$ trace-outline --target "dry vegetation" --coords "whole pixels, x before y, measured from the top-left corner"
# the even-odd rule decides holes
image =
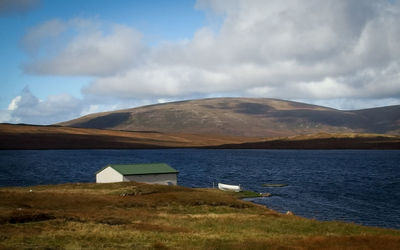
[[[165,148],[211,148],[266,149],[400,149],[400,136],[391,135],[373,134],[343,133],[338,134],[320,133],[308,135],[274,138],[251,138],[232,136],[199,135],[191,134],[148,132],[118,131],[114,130],[94,129],[62,127],[58,126],[44,126],[0,124],[0,149],[134,149]]]
[[[215,146],[210,146],[213,148],[244,149],[242,148],[253,149],[374,149],[378,150],[385,149],[400,149],[400,136],[396,135],[369,134],[349,133],[339,133],[335,134],[323,133],[318,133],[316,134],[305,135],[277,138],[272,138],[261,141],[230,144]]]
[[[70,184],[51,186],[40,186],[21,188],[0,188],[0,249],[37,249],[77,249],[81,248],[104,249],[126,248],[131,249],[322,249],[400,249],[400,231],[361,226],[339,222],[321,222],[278,213],[261,206],[240,200],[232,194],[210,189],[195,189],[131,183],[121,183],[117,184]]]
[[[225,144],[250,142],[259,141],[259,139],[228,136],[213,136],[201,135],[164,133],[154,132],[145,132],[123,131],[97,129],[75,128],[55,126],[16,125],[8,124],[0,124],[0,149],[75,149],[100,148],[104,149],[113,148],[155,148],[178,147],[196,147],[211,146]]]

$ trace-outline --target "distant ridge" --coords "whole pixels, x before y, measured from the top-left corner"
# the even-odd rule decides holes
[[[181,133],[211,135],[257,137],[273,137],[302,135],[320,133],[365,133],[388,134],[400,134],[400,105],[358,110],[343,111],[325,107],[296,102],[264,98],[213,98],[207,99],[191,100],[152,105],[122,110],[92,114],[76,119],[57,124],[57,125],[81,128],[90,128],[135,131],[156,131],[166,133]]]

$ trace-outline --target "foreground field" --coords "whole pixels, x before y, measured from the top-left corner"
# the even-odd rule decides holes
[[[292,249],[400,249],[400,231],[361,226],[339,222],[322,222],[306,219],[291,215],[284,215],[255,204],[239,200],[235,194],[209,189],[195,189],[131,183],[121,183],[117,184],[70,184],[51,186],[40,186],[21,188],[0,188],[0,249],[50,248],[73,249],[85,248],[102,249],[128,248],[133,249]]]

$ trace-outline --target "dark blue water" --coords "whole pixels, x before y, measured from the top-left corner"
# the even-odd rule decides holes
[[[215,183],[241,184],[243,188],[261,192],[273,193],[272,197],[251,199],[257,203],[264,204],[271,208],[282,212],[291,211],[300,216],[322,220],[334,220],[349,221],[361,224],[394,228],[400,228],[400,151],[372,151],[352,150],[348,151],[338,150],[327,151],[311,150],[211,150],[177,149],[175,150],[54,150],[0,151],[0,186],[20,186],[74,182],[95,182],[95,172],[110,163],[134,163],[165,162],[180,171],[178,181],[180,185],[191,187],[210,187]],[[288,186],[279,188],[263,187],[264,183],[273,183],[288,184]]]

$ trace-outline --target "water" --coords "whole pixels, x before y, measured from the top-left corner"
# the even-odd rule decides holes
[[[0,151],[0,186],[21,186],[75,182],[95,182],[95,172],[110,163],[133,163],[166,162],[181,172],[178,177],[179,185],[191,187],[212,187],[213,183],[241,184],[243,188],[261,192],[273,193],[273,197],[256,198],[251,200],[281,212],[292,211],[297,215],[320,220],[342,220],[367,225],[395,228],[400,228],[400,151],[390,151],[334,150],[330,151],[314,150],[213,150],[176,149],[172,150],[32,150],[22,151],[14,150]],[[277,188],[262,186],[267,183],[289,184],[288,186]]]

